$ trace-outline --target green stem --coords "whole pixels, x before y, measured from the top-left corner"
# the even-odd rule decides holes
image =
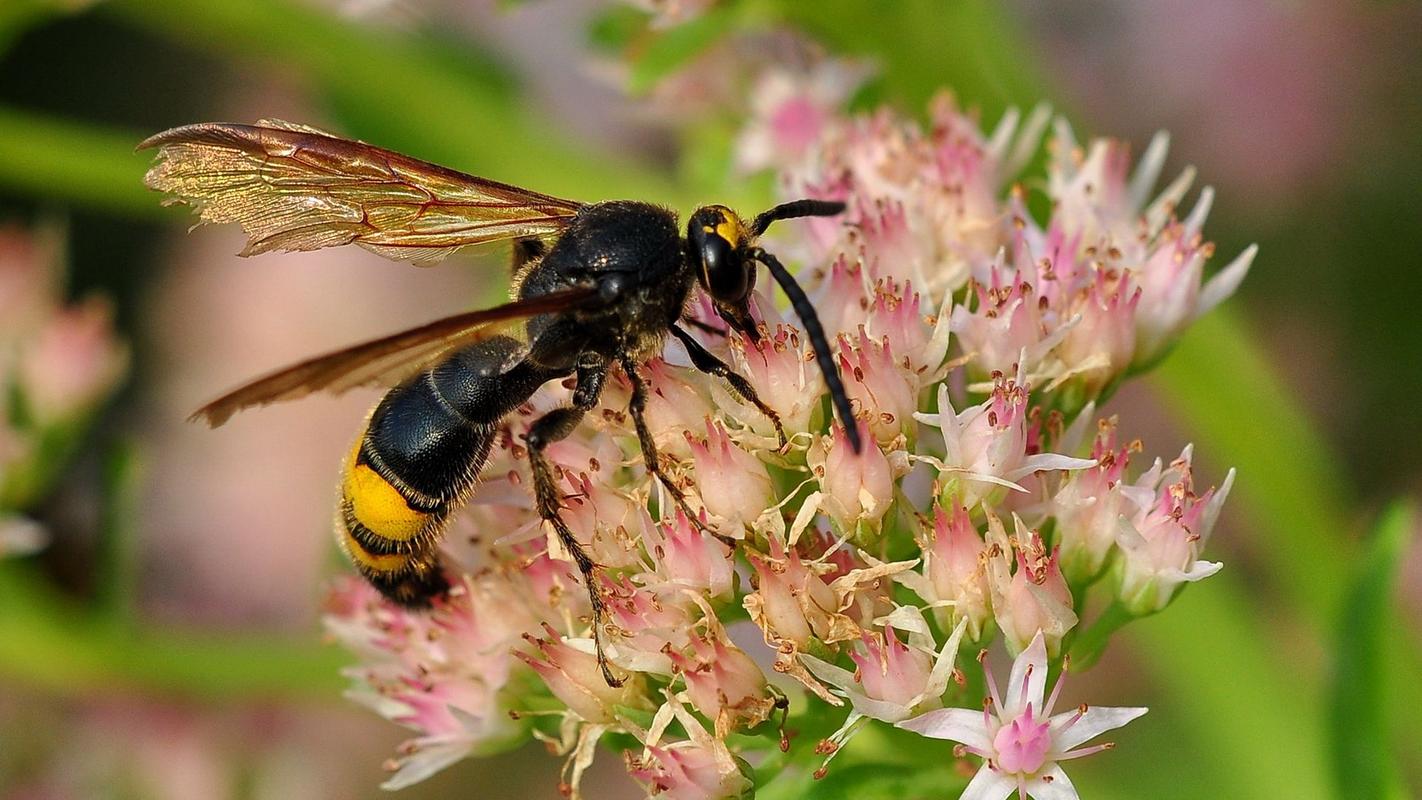
[[[14,564],[0,565],[0,671],[8,684],[24,683],[71,698],[125,692],[207,702],[262,699],[331,700],[337,697],[340,685],[339,668],[346,659],[343,653],[311,644],[309,635],[294,643],[264,636],[121,625],[102,618],[57,597],[52,590]]]
[[[1112,602],[1092,624],[1083,630],[1076,636],[1069,649],[1071,672],[1081,672],[1087,670],[1096,663],[1115,632],[1128,623],[1138,618],[1127,610],[1120,602]]]

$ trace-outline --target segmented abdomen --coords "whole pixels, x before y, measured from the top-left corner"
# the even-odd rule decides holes
[[[472,483],[486,459],[496,432],[497,419],[488,423],[471,423],[444,400],[427,374],[389,392],[373,412],[367,428],[352,449],[345,466],[336,528],[341,546],[364,577],[391,600],[407,606],[424,606],[449,588],[439,564],[438,547],[448,517]]]

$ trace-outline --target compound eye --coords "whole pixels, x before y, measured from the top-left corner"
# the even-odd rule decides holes
[[[706,236],[702,244],[701,253],[703,275],[708,291],[715,299],[725,302],[735,302],[744,298],[750,292],[749,277],[741,259],[737,255],[733,245],[719,235],[712,234]]]

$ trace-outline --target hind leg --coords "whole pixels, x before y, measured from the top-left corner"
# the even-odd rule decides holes
[[[597,404],[605,381],[607,364],[601,361],[579,364],[571,406],[553,410],[536,420],[526,434],[537,509],[541,518],[551,524],[563,547],[568,551],[578,568],[589,594],[592,616],[593,635],[598,663],[607,684],[614,687],[622,685],[623,681],[612,674],[603,646],[606,607],[602,593],[595,580],[596,565],[560,516],[562,499],[552,467],[547,458],[545,451],[548,446],[567,437],[574,431],[587,412]]]

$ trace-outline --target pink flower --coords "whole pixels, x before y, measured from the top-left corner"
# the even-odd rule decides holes
[[[825,389],[822,375],[814,362],[813,351],[798,328],[778,321],[758,342],[753,343],[738,335],[730,337],[732,367],[751,383],[762,400],[779,415],[786,433],[791,436],[810,430],[812,416],[819,408]],[[735,417],[764,437],[774,436],[773,426],[757,409],[728,397],[739,409]]]
[[[657,797],[669,800],[744,800],[755,795],[750,766],[732,754],[720,738],[711,736],[697,720],[674,698],[670,698],[646,735],[646,740],[641,755],[627,753],[627,768],[632,777],[645,785],[648,797]],[[667,726],[673,718],[687,731],[689,739],[665,743],[661,742]]]
[[[112,328],[112,307],[106,300],[94,297],[73,308],[62,310],[48,320],[21,354],[19,379],[26,405],[41,424],[50,424],[88,411],[113,389],[127,367],[127,350],[115,340]]]
[[[723,599],[730,596],[734,587],[733,555],[728,546],[693,525],[679,510],[674,519],[645,529],[643,537],[655,565],[655,575],[666,582],[704,593],[713,598]]]
[[[834,59],[823,59],[806,69],[793,70],[780,66],[772,67],[761,76],[750,93],[752,117],[739,137],[736,147],[738,168],[748,172],[796,161],[807,155],[840,107],[867,76],[868,71],[865,66]]]
[[[1059,679],[1050,697],[1043,703],[1048,671],[1047,648],[1040,634],[1015,659],[1007,686],[1008,695],[1003,699],[990,672],[987,676],[990,693],[981,712],[960,708],[934,710],[896,725],[931,738],[960,742],[962,751],[982,757],[985,761],[963,793],[960,800],[1002,800],[1014,792],[1042,800],[1066,800],[1080,797],[1059,763],[1113,748],[1110,743],[1078,749],[1078,746],[1103,733],[1121,727],[1148,712],[1146,708],[1114,708],[1081,706],[1074,710],[1052,715],[1062,683]]]
[[[622,687],[608,686],[593,652],[591,639],[568,640],[545,624],[543,638],[525,634],[526,640],[536,648],[537,655],[519,651],[515,655],[534,669],[555,696],[583,721],[604,724],[617,720],[617,707],[650,708],[642,677],[637,672],[627,676]]]
[[[898,576],[898,580],[955,624],[965,621],[967,638],[971,641],[983,639],[985,623],[989,621],[991,613],[986,569],[987,545],[972,523],[968,511],[956,503],[950,503],[947,508],[941,503],[935,506],[933,525],[919,540],[923,556],[922,573],[907,572]]]
[[[1192,449],[1187,446],[1175,462],[1163,469],[1159,461],[1128,490],[1136,507],[1129,518],[1123,518],[1117,530],[1117,540],[1122,552],[1118,597],[1133,613],[1146,615],[1167,606],[1181,585],[1208,577],[1223,568],[1221,563],[1203,561],[1198,558],[1207,541],[1234,480],[1234,471],[1230,470],[1221,486],[1196,496],[1193,487]]]
[[[688,698],[694,708],[713,722],[717,738],[723,739],[733,729],[739,726],[751,729],[769,716],[774,706],[764,674],[752,658],[732,643],[714,619],[707,619],[707,633],[692,635],[687,653],[672,651],[668,653],[675,670],[681,675],[686,685]]]
[[[698,492],[706,510],[712,517],[725,523],[723,531],[733,535],[752,525],[771,503],[772,485],[765,467],[757,458],[732,442],[721,424],[707,419],[705,423],[706,439],[702,440],[686,434],[693,458]]]
[[[839,369],[856,416],[867,425],[867,433],[882,446],[887,446],[900,436],[911,434],[915,427],[913,417],[917,404],[917,374],[898,361],[887,340],[874,341],[861,326],[856,337],[841,336],[839,343]]]
[[[775,537],[771,537],[771,553],[768,558],[749,551],[747,556],[756,574],[756,592],[746,598],[746,606],[752,618],[767,634],[778,640],[790,642],[802,649],[810,644],[812,638],[832,639],[836,631],[835,618],[839,608],[838,600],[827,582],[802,561],[798,553],[792,549],[787,553]]]
[[[1141,295],[1139,289],[1130,285],[1130,274],[1098,267],[1090,271],[1094,276],[1085,289],[1078,292],[1068,313],[1079,320],[1066,334],[1055,351],[1063,363],[1063,373],[1057,380],[1069,378],[1079,387],[1081,402],[1098,397],[1129,365],[1135,351],[1135,312]]]
[[[1005,637],[1009,650],[1020,653],[1038,632],[1045,634],[1048,647],[1054,653],[1059,649],[1062,639],[1078,622],[1071,594],[1059,568],[1057,550],[1048,555],[1039,535],[1025,530],[1021,520],[1014,514],[1015,534],[1009,539],[998,516],[989,513],[987,541],[994,551],[988,562],[988,580],[994,616]],[[1016,571],[1009,572],[1012,563]]]
[[[987,400],[960,413],[953,409],[946,384],[940,384],[938,391],[938,411],[934,413],[915,413],[915,419],[940,429],[945,447],[943,460],[921,457],[938,467],[945,492],[957,495],[964,505],[971,506],[983,499],[1000,495],[1000,488],[1026,492],[1017,482],[1039,471],[1086,468],[1095,462],[1058,454],[1028,452],[1028,387],[1021,382],[1023,376],[1020,369],[1016,379],[995,376],[992,391]]]
[[[1100,573],[1115,544],[1119,518],[1130,507],[1121,487],[1131,453],[1141,448],[1139,440],[1118,447],[1116,418],[1101,421],[1092,452],[1095,466],[1069,473],[1051,499],[1051,510],[1055,519],[1063,572],[1072,584],[1084,585]]]
[[[687,381],[680,370],[672,367],[663,359],[654,359],[643,366],[641,373],[648,385],[649,393],[646,408],[647,425],[659,450],[678,457],[689,455],[685,432],[699,430],[706,418],[714,415],[714,407],[709,403],[705,390]],[[626,408],[625,403],[611,407]]]
[[[832,437],[821,438],[807,455],[809,466],[820,483],[822,495],[820,506],[843,534],[859,541],[867,541],[878,533],[883,517],[894,501],[894,472],[884,453],[867,437],[868,427],[860,422],[861,433],[867,445],[857,455],[850,445],[842,427],[834,425]]]

